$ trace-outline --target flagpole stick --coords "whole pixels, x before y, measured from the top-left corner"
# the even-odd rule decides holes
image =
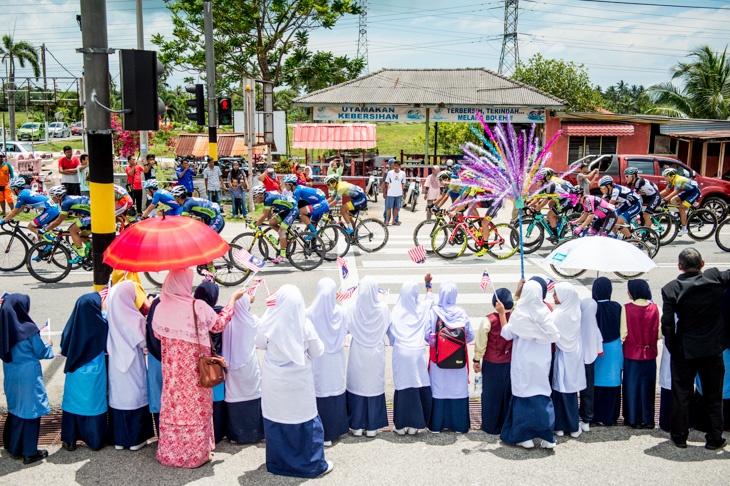
[[[524,255],[523,232],[522,218],[523,216],[523,209],[524,203],[521,197],[515,202],[518,208],[519,239],[520,265],[521,263],[521,278],[524,279]]]
[[[50,317],[47,321],[47,330],[48,340],[50,343],[51,339],[51,324]]]

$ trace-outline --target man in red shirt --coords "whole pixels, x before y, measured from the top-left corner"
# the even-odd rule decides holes
[[[273,167],[269,167],[263,174],[257,178],[263,183],[265,187],[267,192],[281,192],[281,182]]]
[[[143,200],[142,202],[143,195],[142,176],[144,169],[141,165],[137,164],[137,156],[131,153],[128,157],[128,166],[126,167],[127,183],[127,190],[132,196],[137,210],[137,214],[141,214],[142,210]]]
[[[87,166],[83,166],[78,158],[72,156],[72,147],[67,145],[62,148],[65,156],[60,158],[58,162],[59,173],[61,174],[61,182],[67,191],[67,195],[81,195],[80,186],[79,171]]]

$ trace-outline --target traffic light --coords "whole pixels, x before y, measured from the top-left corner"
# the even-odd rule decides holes
[[[218,98],[218,121],[219,125],[233,125],[232,116],[232,105],[231,98]]]
[[[134,131],[159,129],[159,117],[163,115],[166,109],[164,104],[158,97],[159,78],[164,74],[164,67],[157,59],[157,53],[153,51],[122,49],[120,54],[121,88],[123,115],[123,129]]]
[[[205,108],[206,102],[204,92],[204,84],[197,84],[195,85],[186,87],[186,92],[195,94],[195,99],[186,100],[187,105],[194,108],[196,111],[187,114],[188,119],[196,122],[200,126],[205,126]]]

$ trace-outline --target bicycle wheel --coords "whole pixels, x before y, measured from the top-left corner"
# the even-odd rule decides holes
[[[717,226],[717,219],[714,213],[707,209],[697,209],[691,214],[687,214],[687,226],[689,236],[696,241],[703,241],[711,237],[714,233]]]
[[[701,207],[712,211],[716,216],[718,222],[722,222],[726,218],[728,214],[728,206],[726,202],[719,197],[715,196],[711,196],[704,200]]]
[[[251,270],[247,268],[241,268],[235,261],[233,254],[242,248],[238,245],[234,244],[230,244],[230,250],[220,257],[215,259],[212,263],[215,270],[214,275],[215,281],[220,284],[226,286],[237,286],[244,282],[251,274]]]
[[[580,269],[559,268],[552,264],[550,264],[551,270],[558,275],[564,278],[577,278],[584,274],[587,270]],[[553,251],[557,250],[560,246],[573,239],[572,238],[561,241],[553,247]]]
[[[715,233],[715,241],[719,248],[726,252],[730,252],[730,219],[726,219],[726,220],[719,224]]]
[[[519,231],[511,225],[506,223],[494,225],[490,232],[488,240],[484,243],[487,244],[487,253],[494,258],[499,259],[506,259],[514,255],[519,250],[519,244],[515,245],[511,242],[515,239],[519,240],[519,236],[515,236]]]
[[[524,254],[530,254],[540,249],[544,241],[544,230],[543,226],[532,218],[523,218],[522,222],[523,234],[523,250]],[[519,248],[519,228],[517,228],[515,232],[510,235],[512,245]]]
[[[231,241],[231,245],[236,245],[244,249],[253,255],[258,257],[265,261],[269,259],[270,252],[277,253],[269,247],[270,244],[264,238],[256,236],[256,233],[252,232],[245,232],[238,235]]]
[[[432,239],[432,247],[435,253],[440,257],[446,259],[454,259],[462,255],[465,251],[467,246],[468,234],[460,227],[458,227],[454,224],[448,224],[438,228],[435,232]]]
[[[0,232],[0,270],[5,271],[13,271],[22,267],[26,260],[28,250],[28,246],[25,240],[20,236],[14,232],[6,231]]]
[[[354,235],[355,242],[358,247],[364,251],[369,253],[377,251],[383,248],[387,242],[389,236],[388,229],[382,221],[372,218],[368,218],[360,221],[355,230]]]
[[[639,240],[646,244],[650,251],[650,257],[653,258],[658,253],[661,243],[660,238],[657,232],[645,226],[640,226],[635,228],[631,228],[631,238]]]
[[[679,229],[673,217],[667,213],[660,213],[652,215],[652,226],[659,236],[661,244],[664,245],[670,244],[676,237]]]
[[[325,249],[324,244],[319,236],[307,231],[303,231],[288,235],[289,239],[287,243],[287,259],[294,267],[300,270],[305,271],[313,270],[321,265],[324,259]]]
[[[415,212],[417,204],[418,199],[418,195],[414,194],[416,193],[414,192],[411,197],[411,209],[410,207],[411,212]]]
[[[26,262],[26,266],[30,274],[39,281],[46,283],[55,283],[64,279],[70,273],[72,265],[70,264],[71,256],[68,250],[59,244],[50,244],[46,242],[40,242],[33,245],[29,250]]]
[[[159,272],[144,272],[145,278],[152,284],[157,287],[161,288],[164,281],[169,271],[161,271]]]
[[[626,239],[625,242],[632,244],[643,252],[651,258],[651,251],[649,247],[643,242],[639,240],[635,239]],[[644,272],[621,272],[615,271],[614,274],[624,279],[631,279],[636,278],[644,274]]]
[[[425,220],[419,223],[416,227],[413,234],[413,239],[415,247],[423,245],[425,250],[428,254],[434,253],[431,242],[433,235],[439,225],[436,223],[441,220],[434,219],[429,220]]]
[[[328,261],[332,261],[336,260],[338,256],[343,257],[348,253],[350,246],[349,238],[345,230],[340,225],[330,224],[319,229],[317,234],[321,238],[324,245],[325,252],[324,259]]]

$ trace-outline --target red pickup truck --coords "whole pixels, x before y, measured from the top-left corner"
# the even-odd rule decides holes
[[[598,166],[600,170],[600,176],[596,178],[591,186],[591,192],[600,193],[597,183],[601,176],[610,175],[618,185],[626,185],[624,170],[629,167],[634,167],[638,169],[641,176],[655,183],[662,191],[666,186],[666,181],[661,175],[663,170],[667,168],[675,168],[680,176],[692,178],[697,182],[701,191],[699,202],[702,207],[706,207],[714,211],[719,217],[724,216],[730,201],[730,182],[716,178],[701,176],[677,159],[665,156],[647,155],[602,155],[593,157],[590,167],[592,169]],[[564,175],[564,179],[575,185],[577,177],[575,172]]]

